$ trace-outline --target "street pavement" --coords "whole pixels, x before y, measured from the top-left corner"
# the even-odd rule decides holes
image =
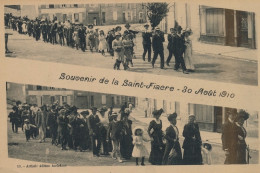
[[[51,145],[51,139],[47,138],[45,143],[39,143],[39,140],[32,139],[27,143],[25,139],[25,135],[19,127],[18,134],[12,132],[11,128],[11,124],[8,120],[8,154],[9,158],[14,158],[19,159],[39,162],[53,164],[60,164],[70,166],[135,166],[135,160],[133,157],[131,160],[120,163],[110,157],[93,157],[92,152],[88,151],[84,152],[76,152],[73,150],[62,151],[59,147]],[[214,137],[214,133],[207,133],[207,137],[212,136],[208,139],[213,148],[211,152],[212,160],[212,165],[223,165],[225,157],[224,158],[224,153],[220,144],[211,141]],[[130,118],[133,122],[133,129],[137,126],[143,127],[144,131],[144,137],[148,139],[147,129],[151,119],[142,117],[140,110],[134,110],[131,114]],[[251,158],[250,164],[258,164],[259,154],[259,150],[254,150],[250,151]],[[163,131],[168,125],[166,122],[165,117],[162,117],[163,125]],[[146,141],[145,145],[149,153],[151,149],[150,143]],[[183,141],[183,137],[181,135],[182,130],[179,127],[180,135],[180,144],[182,145]],[[205,141],[205,133],[201,130],[201,135],[204,143]],[[147,160],[146,157],[145,164],[151,166]]]
[[[222,82],[250,85],[257,85],[258,73],[257,58],[246,58],[249,57],[255,57],[256,50],[249,50],[245,51],[245,48],[234,48],[216,45],[204,44],[197,42],[193,43],[195,50],[193,56],[196,70],[195,73],[185,74],[173,70],[174,62],[174,56],[172,59],[169,67],[165,65],[166,69],[164,70],[160,69],[160,58],[159,56],[153,69],[151,63],[142,60],[142,54],[143,50],[141,34],[138,34],[134,42],[137,45],[134,47],[135,51],[136,59],[133,59],[134,67],[130,67],[129,71],[142,73],[146,73],[170,76],[184,77],[186,78],[199,79]],[[8,47],[13,53],[6,54],[6,57],[13,58],[19,58],[61,63],[76,65],[113,69],[113,65],[115,61],[108,53],[104,56],[97,52],[92,53],[88,51],[84,52],[66,46],[54,45],[48,43],[44,43],[42,40],[38,41],[27,35],[21,35],[6,28],[6,32],[14,34],[9,36]],[[167,44],[168,40],[164,44],[165,62],[168,56]],[[223,50],[223,52],[219,51]]]

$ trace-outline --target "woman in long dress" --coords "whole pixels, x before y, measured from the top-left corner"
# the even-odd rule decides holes
[[[192,40],[190,38],[190,34],[191,36],[192,32],[190,28],[187,28],[184,32],[185,47],[184,58],[185,63],[187,70],[187,71],[192,72],[194,72],[195,69],[193,60],[192,45]]]
[[[188,165],[200,165],[202,164],[202,160],[201,147],[202,143],[200,133],[198,124],[193,121],[195,121],[195,117],[194,115],[190,115],[189,118],[189,122],[184,126],[183,135],[184,139],[185,137],[183,144],[184,153],[183,158],[183,164]]]
[[[247,152],[247,145],[245,139],[247,135],[246,129],[243,127],[244,121],[248,119],[249,118],[249,114],[242,110],[238,113],[238,115],[235,120],[235,131],[237,138],[237,150],[236,163],[239,164],[247,164],[246,156]]]
[[[123,128],[123,133],[121,137],[120,144],[120,150],[122,158],[126,159],[127,160],[131,159],[132,152],[133,148],[133,143],[132,145],[133,139],[132,134],[133,136],[132,129],[132,121],[128,119],[130,112],[128,108],[127,107],[124,111],[123,117],[121,117],[122,124]]]
[[[179,140],[179,131],[176,125],[177,121],[176,119],[177,117],[177,113],[173,113],[168,116],[168,121],[170,122],[170,126],[166,129],[165,140],[166,138],[166,145],[162,163],[164,165],[178,165],[182,164],[182,154],[180,145]]]
[[[161,165],[162,163],[162,159],[164,151],[164,146],[162,138],[163,138],[162,126],[162,122],[160,119],[161,113],[162,115],[163,110],[161,109],[162,110],[157,110],[153,111],[153,114],[155,118],[155,120],[152,120],[149,125],[148,129],[148,133],[151,139],[151,150],[149,158],[149,162],[153,165]]]

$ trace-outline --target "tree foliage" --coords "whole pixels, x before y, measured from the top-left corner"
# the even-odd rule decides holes
[[[147,15],[153,29],[161,22],[164,17],[166,17],[168,12],[169,12],[169,7],[168,9],[169,4],[167,3],[149,3],[146,5],[147,11]]]

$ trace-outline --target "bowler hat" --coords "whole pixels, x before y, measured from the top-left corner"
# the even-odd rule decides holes
[[[109,117],[117,117],[119,115],[115,112],[112,112],[111,116]]]

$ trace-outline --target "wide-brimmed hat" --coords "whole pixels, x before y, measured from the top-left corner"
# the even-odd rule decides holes
[[[177,113],[175,112],[169,115],[168,116],[168,120],[171,121],[172,121],[172,120],[177,118]]]
[[[124,27],[130,27],[130,24],[128,23],[124,25],[126,26]]]
[[[134,135],[135,134],[137,130],[141,130],[143,133],[144,131],[143,127],[139,126],[136,126],[133,130]]]
[[[235,119],[235,121],[240,120],[238,119],[243,118],[245,120],[247,120],[249,118],[249,114],[244,110],[240,110],[237,115]]]
[[[192,32],[191,28],[187,28],[183,31],[191,34]]]
[[[24,121],[25,123],[30,121],[28,120],[30,119],[25,119]]]
[[[88,27],[89,28],[93,28],[93,24],[89,24]]]

